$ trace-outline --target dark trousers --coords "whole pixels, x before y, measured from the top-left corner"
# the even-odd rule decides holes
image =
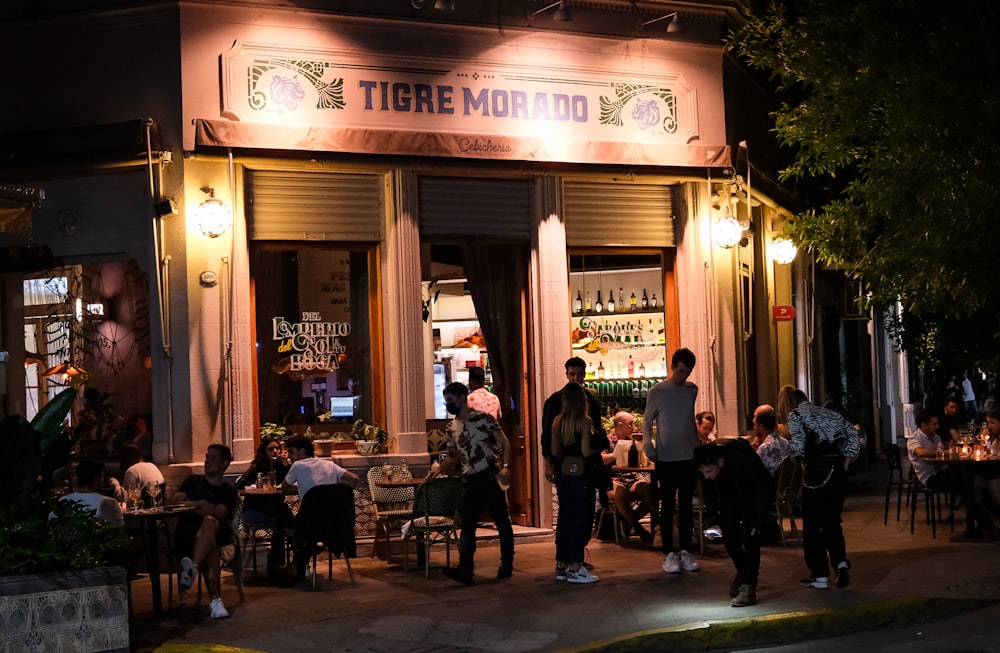
[[[736,569],[736,586],[746,584],[756,589],[758,581],[760,562],[760,532],[751,533],[752,523],[748,520],[741,520],[735,509],[727,510],[728,506],[724,504],[719,514],[725,548]]]
[[[845,541],[841,525],[841,515],[848,485],[848,473],[841,464],[833,465],[833,471],[828,482],[824,486],[814,489],[804,487],[802,498],[802,536],[805,561],[813,578],[830,576],[830,566],[836,567],[839,563],[847,561]],[[809,478],[807,463],[805,479]]]
[[[588,487],[583,476],[560,475],[555,483],[559,502],[558,520],[556,526],[556,561],[563,563],[580,563],[584,561],[584,548],[590,537],[593,520],[595,502],[592,489]]]
[[[499,533],[501,567],[513,565],[514,543],[513,531],[506,504],[505,495],[497,483],[495,478],[498,470],[494,467],[480,473],[462,476],[463,491],[459,509],[461,524],[461,532],[458,546],[460,558],[459,567],[471,573],[474,568],[474,557],[476,549],[476,531],[478,519],[484,505],[487,507]]]
[[[676,502],[678,517],[678,550],[689,550],[692,541],[693,517],[693,497],[697,479],[697,471],[692,462],[688,461],[656,461],[654,471],[660,493],[659,525],[661,530],[662,548],[664,555],[674,551],[672,525]]]

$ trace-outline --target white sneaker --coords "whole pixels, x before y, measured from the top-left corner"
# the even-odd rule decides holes
[[[585,566],[581,566],[576,572],[570,569],[566,569],[566,580],[568,583],[581,584],[587,584],[597,582],[599,578],[589,573]]]
[[[210,618],[215,619],[227,618],[230,616],[221,599],[222,598],[216,598],[211,600],[209,607],[210,609]]]
[[[722,538],[722,534],[720,526],[714,525],[704,530],[703,534],[706,539],[710,541],[714,541]]]
[[[695,561],[687,550],[682,550],[679,557],[681,565],[686,572],[696,572],[700,570],[700,566]]]
[[[665,573],[672,574],[681,573],[680,564],[677,556],[672,552],[665,556],[662,568]]]
[[[180,561],[179,565],[178,582],[179,592],[184,593],[190,589],[198,579],[198,571],[196,566],[190,558],[185,556]]]

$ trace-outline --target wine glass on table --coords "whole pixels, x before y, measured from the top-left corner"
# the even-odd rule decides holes
[[[141,497],[142,488],[137,482],[130,482],[126,488],[126,497],[128,501],[128,508],[133,511],[139,508],[138,502]]]

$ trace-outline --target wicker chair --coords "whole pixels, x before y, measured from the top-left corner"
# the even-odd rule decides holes
[[[388,562],[391,556],[391,546],[394,534],[399,536],[398,541],[402,542],[401,525],[413,515],[414,487],[379,487],[376,483],[382,476],[382,467],[373,467],[368,470],[367,479],[373,505],[375,520],[375,535],[370,556],[375,556],[380,536],[385,543],[385,557]],[[404,471],[400,466],[392,466],[393,476],[400,478],[413,478],[409,470]]]

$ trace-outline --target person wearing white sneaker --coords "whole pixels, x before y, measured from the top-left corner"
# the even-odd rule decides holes
[[[783,386],[779,392],[778,404],[779,421],[785,415],[790,435],[791,456],[803,459],[802,526],[802,540],[805,562],[815,583],[812,587],[822,590],[829,586],[830,568],[845,564],[849,567],[841,515],[848,485],[850,463],[859,455],[861,448],[858,429],[839,412],[812,404],[804,392],[792,386]]]
[[[225,482],[224,473],[232,459],[230,448],[220,444],[211,444],[205,453],[204,474],[189,476],[181,485],[171,502],[192,505],[196,508],[196,512],[180,516],[174,535],[174,550],[182,557],[179,575],[179,585],[182,591],[192,586],[201,572],[210,600],[210,611],[213,618],[227,617],[228,613],[220,600],[220,583],[219,548],[231,543],[232,529],[231,521],[235,512],[238,496],[235,488]]]
[[[694,405],[698,394],[698,387],[687,380],[696,364],[695,354],[685,347],[674,352],[671,361],[671,376],[649,389],[642,427],[644,451],[649,459],[655,461],[654,473],[659,489],[659,519],[662,541],[662,549],[665,556],[663,567],[667,573],[674,573],[671,555],[676,558],[677,566],[696,572],[698,567],[689,554],[683,555],[690,548],[693,538],[693,499],[697,481],[697,472],[692,462],[692,452],[700,442],[696,426]],[[673,519],[675,504],[677,508],[678,547],[674,548]],[[655,425],[656,437],[652,437]]]
[[[572,566],[566,570],[566,582],[573,584],[588,584],[596,582],[600,579],[591,573],[584,566],[580,565],[574,569]]]
[[[210,609],[210,618],[215,619],[227,618],[230,616],[220,597],[216,597],[210,601],[209,607]]]
[[[669,552],[664,558],[662,568],[665,573],[674,574],[680,573],[681,572],[679,557],[673,552]]]
[[[698,446],[693,453],[693,462],[703,479],[702,489],[707,508],[715,511],[721,521],[723,541],[727,552],[737,571],[730,591],[733,607],[743,607],[755,604],[760,564],[761,525],[768,516],[774,500],[774,485],[773,478],[760,458],[744,438],[732,438]]]

